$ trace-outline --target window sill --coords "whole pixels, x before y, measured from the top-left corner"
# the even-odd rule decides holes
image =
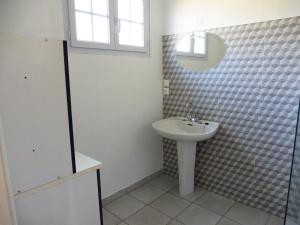
[[[68,46],[70,53],[88,54],[103,55],[123,56],[133,56],[150,57],[150,49],[149,47],[138,49],[140,48],[135,49],[130,47],[125,46],[120,48],[121,49],[115,49],[109,46],[103,47],[105,48],[100,48],[91,46],[89,47],[81,46],[77,46],[72,44],[71,41],[68,41]]]
[[[121,50],[105,49],[92,48],[82,47],[77,47],[71,46],[69,43],[68,47],[69,49],[69,53],[88,54],[99,55],[118,56],[140,57],[150,57],[150,50],[146,51]]]

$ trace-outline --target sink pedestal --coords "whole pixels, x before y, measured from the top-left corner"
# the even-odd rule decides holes
[[[178,165],[179,169],[179,191],[181,195],[185,195],[194,192],[194,172],[195,168],[196,148],[197,142],[205,141],[213,137],[216,133],[220,123],[203,120],[196,122],[190,122],[187,118],[181,117],[172,117],[166,119],[160,120],[153,123],[152,126],[156,132],[165,138],[171,139],[177,141]]]
[[[178,166],[179,170],[179,191],[181,195],[185,195],[194,192],[194,174],[195,166],[196,146],[196,142],[177,141]]]

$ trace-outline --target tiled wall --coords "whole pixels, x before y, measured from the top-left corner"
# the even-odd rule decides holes
[[[183,68],[177,63],[175,50],[177,35],[163,37],[163,47],[164,57],[163,61],[164,79],[170,79],[170,95],[164,97],[163,113],[165,118],[173,116],[185,115],[185,105],[188,101],[192,102],[197,106],[196,110],[200,115],[201,119],[205,119],[220,122],[221,126],[216,136],[212,139],[200,144],[196,159],[196,185],[236,200],[278,215],[283,215],[285,208],[289,177],[291,157],[293,147],[296,123],[300,85],[300,17],[214,29],[208,31],[218,34],[225,42],[228,47],[225,57],[221,63],[214,68],[204,72],[193,72]],[[176,149],[176,142],[164,139],[164,171],[171,176],[177,176],[178,172]]]

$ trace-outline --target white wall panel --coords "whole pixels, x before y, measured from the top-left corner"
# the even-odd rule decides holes
[[[61,40],[48,40],[41,38],[22,37],[15,35],[9,35],[1,34],[0,39],[0,112],[2,116],[4,135],[7,151],[8,165],[12,183],[13,193],[27,190],[55,179],[59,176],[64,176],[72,173],[67,107],[65,80],[63,52],[63,44]]]

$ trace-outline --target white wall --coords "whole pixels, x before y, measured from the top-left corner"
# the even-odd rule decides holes
[[[0,0],[0,32],[9,33],[21,34],[33,36],[39,36],[51,38],[58,38],[63,39],[64,37],[63,16],[62,11],[62,5],[61,0],[28,0],[24,1],[20,0]]]
[[[160,35],[163,30],[163,22],[165,18],[165,33],[174,33],[195,30],[203,28],[226,26],[294,16],[299,15],[300,0],[249,0],[245,1],[237,0],[151,0],[151,56],[115,56],[100,54],[81,54],[73,52],[70,55],[70,64],[75,132],[75,142],[77,150],[96,158],[104,163],[103,176],[103,192],[105,197],[160,169],[162,165],[161,139],[151,130],[151,122],[160,118],[162,105],[161,84],[161,42]],[[64,39],[63,13],[62,0],[0,0],[0,32],[21,34]],[[163,10],[163,2],[165,2],[165,10]]]
[[[162,117],[162,95],[161,86],[162,78],[161,65],[162,61],[161,56],[162,11],[161,6],[161,0],[151,0],[151,56],[116,56],[89,54],[70,54],[70,68],[75,127],[75,144],[78,150],[103,162],[104,166],[103,181],[104,195],[106,196],[119,190],[162,168],[162,150],[160,138],[152,130],[151,123]]]
[[[164,0],[165,4],[165,34],[171,34],[204,29],[211,28],[235,25],[257,22],[276,19],[296,16],[300,15],[300,0]]]
[[[82,152],[103,162],[104,166],[102,180],[103,196],[106,197],[162,168],[162,154],[161,139],[154,132],[151,127],[151,123],[162,116],[161,71],[161,34],[163,30],[162,0],[151,0],[151,52],[150,57],[137,55],[125,56],[115,56],[99,53],[84,54],[72,52],[69,56],[73,109],[73,114],[76,150]],[[53,38],[64,38],[63,3],[59,0],[0,0],[0,32],[21,34]]]

